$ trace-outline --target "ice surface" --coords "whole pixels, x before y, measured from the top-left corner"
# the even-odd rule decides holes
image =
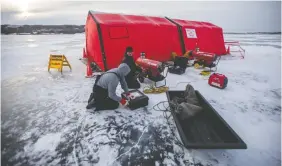
[[[11,165],[129,165],[175,165],[218,165],[223,166],[256,165],[260,166],[271,165],[281,165],[281,86],[281,47],[280,43],[281,35],[226,35],[225,40],[239,40],[246,51],[246,59],[232,58],[223,58],[219,63],[218,72],[226,75],[229,81],[226,89],[222,90],[211,87],[207,84],[207,78],[199,75],[200,71],[189,67],[183,76],[168,74],[167,83],[171,89],[183,90],[188,81],[203,95],[243,140],[248,146],[248,150],[187,150],[178,145],[176,140],[172,135],[164,117],[162,111],[152,110],[153,106],[161,101],[167,101],[165,94],[149,94],[149,106],[133,111],[123,108],[93,113],[85,108],[94,80],[90,78],[85,78],[86,69],[84,64],[78,59],[82,57],[82,49],[84,45],[84,34],[76,35],[40,35],[36,36],[24,35],[19,36],[15,35],[2,36],[2,48],[1,52],[2,68],[1,86],[2,106],[2,119],[1,123],[2,135],[2,165]],[[51,69],[51,73],[47,72],[49,53],[62,53],[66,55],[73,69],[64,68],[62,76],[58,71]],[[172,119],[169,120],[173,130],[177,131]],[[119,85],[118,94],[122,92]],[[161,109],[166,106],[160,105]]]
[[[34,145],[34,150],[37,151],[43,151],[45,150],[54,151],[57,146],[57,145],[60,140],[60,133],[53,134],[51,133],[44,136],[41,136]]]

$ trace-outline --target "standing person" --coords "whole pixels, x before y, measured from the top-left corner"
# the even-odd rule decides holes
[[[121,97],[116,95],[116,89],[120,81],[122,89],[127,93],[128,91],[128,87],[124,77],[130,73],[130,69],[128,65],[124,63],[121,63],[118,68],[115,68],[110,70],[98,77],[95,81],[93,89],[93,93],[90,96],[87,107],[85,108],[89,109],[95,107],[96,107],[96,111],[103,110],[110,110],[118,108],[120,102],[122,105],[126,105],[127,101]]]
[[[140,84],[137,80],[136,71],[140,70],[136,65],[133,58],[133,48],[129,46],[128,48],[127,46],[124,56],[123,63],[125,63],[129,66],[131,70],[129,74],[125,77],[126,83],[127,81],[128,88],[133,89],[138,89],[140,88]]]

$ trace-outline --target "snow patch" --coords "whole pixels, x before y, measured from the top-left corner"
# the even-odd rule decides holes
[[[46,135],[45,135],[39,138],[37,142],[34,145],[34,150],[37,151],[55,151],[55,150],[57,146],[60,141],[61,135],[61,133],[51,133]]]

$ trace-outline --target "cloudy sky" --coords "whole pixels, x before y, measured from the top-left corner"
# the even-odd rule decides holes
[[[211,22],[223,28],[225,32],[274,32],[281,31],[281,1],[259,1],[255,2],[237,1],[204,1],[182,1],[176,2],[170,1],[135,1],[131,2],[127,1],[74,1],[52,0],[1,0],[1,24],[15,24],[17,25],[24,24],[78,24],[82,25],[85,24],[86,17],[89,10],[118,13],[131,14],[137,14],[157,16],[165,16],[182,19],[205,21]]]

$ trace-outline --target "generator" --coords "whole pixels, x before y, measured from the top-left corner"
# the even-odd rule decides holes
[[[211,86],[216,87],[220,89],[223,89],[227,87],[228,79],[225,75],[217,73],[212,73],[214,74],[211,74],[209,78],[208,83]]]
[[[126,99],[128,102],[128,109],[129,107],[132,111],[133,110],[143,107],[147,106],[148,104],[149,99],[148,96],[147,96],[138,90],[136,89],[137,90],[132,90],[127,93],[122,93],[122,98]]]

